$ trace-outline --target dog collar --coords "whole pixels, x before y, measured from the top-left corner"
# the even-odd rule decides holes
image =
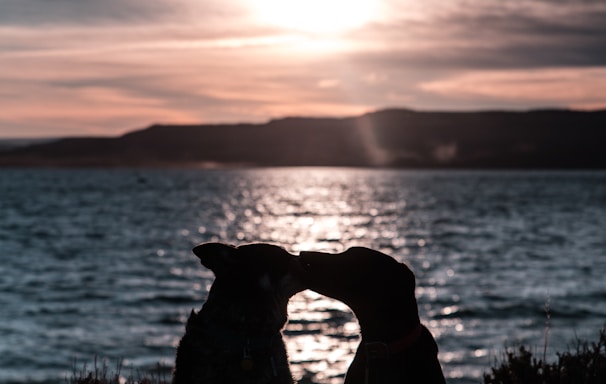
[[[419,338],[422,332],[422,327],[419,323],[414,329],[401,338],[390,343],[380,342],[371,342],[365,343],[366,355],[368,359],[388,359],[392,355],[394,355],[404,351],[413,345]]]

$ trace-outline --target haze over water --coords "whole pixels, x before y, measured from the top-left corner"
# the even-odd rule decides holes
[[[549,356],[566,349],[577,337],[595,339],[606,318],[606,237],[606,173],[538,172],[389,171],[329,168],[236,169],[232,170],[1,170],[0,175],[0,307],[0,382],[58,382],[71,373],[73,357],[90,363],[95,355],[109,360],[110,368],[121,358],[138,370],[154,369],[157,362],[172,366],[176,344],[184,331],[184,323],[192,307],[199,310],[213,278],[190,251],[195,244],[205,241],[222,241],[230,243],[269,242],[296,253],[302,250],[342,251],[356,244],[378,249],[409,265],[417,276],[417,294],[422,320],[435,336],[440,348],[440,358],[449,383],[477,383],[506,345],[521,341],[542,352],[546,318],[544,304],[550,304]],[[290,321],[284,333],[295,378],[307,377],[318,383],[340,383],[357,346],[357,323],[345,305],[307,290],[290,300]]]

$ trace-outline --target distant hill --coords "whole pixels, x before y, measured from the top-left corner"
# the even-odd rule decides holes
[[[22,147],[38,144],[47,143],[58,139],[54,138],[18,138],[14,139],[0,139],[0,152]]]
[[[539,110],[524,112],[500,111],[468,112],[423,112],[404,109],[389,109],[349,118],[285,118],[260,124],[186,125],[156,125],[115,138],[69,138],[11,149],[0,152],[0,166],[232,166],[337,166],[438,168],[515,168],[606,169],[606,111]]]

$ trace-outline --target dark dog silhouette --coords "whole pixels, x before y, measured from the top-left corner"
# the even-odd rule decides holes
[[[193,310],[187,322],[185,334],[178,345],[173,380],[174,384],[222,383],[239,384],[291,384],[293,381],[281,332],[287,320],[287,305],[290,297],[305,288],[301,279],[302,269],[295,256],[280,247],[267,244],[253,244],[236,247],[219,243],[206,243],[192,249],[203,265],[213,271],[216,277],[212,285],[205,303],[198,313]]]
[[[327,296],[341,301],[350,307],[358,319],[361,331],[361,342],[345,377],[345,384],[393,384],[397,383],[416,384],[441,384],[446,382],[437,356],[438,348],[432,335],[420,322],[415,294],[415,278],[413,272],[404,264],[383,253],[363,247],[353,247],[342,253],[334,254],[319,252],[301,252],[299,259],[306,271],[305,281],[310,289]]]

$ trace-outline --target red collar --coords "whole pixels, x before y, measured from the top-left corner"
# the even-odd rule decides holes
[[[390,343],[378,342],[371,342],[365,343],[366,355],[368,359],[387,359],[392,355],[402,352],[412,346],[419,338],[422,332],[422,327],[419,323],[414,329],[401,338]]]

